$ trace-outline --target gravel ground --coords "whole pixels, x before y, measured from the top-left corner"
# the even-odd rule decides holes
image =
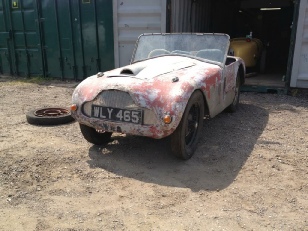
[[[64,107],[70,105],[71,95],[76,84],[54,81],[38,83],[30,83],[10,78],[0,77],[0,208],[0,230],[247,230],[308,230],[308,93],[303,91],[293,91],[293,96],[255,93],[242,93],[239,110],[234,114],[223,113],[212,119],[205,121],[202,136],[197,151],[190,161],[181,161],[174,158],[168,151],[168,139],[159,140],[120,134],[113,134],[113,141],[106,146],[93,146],[83,139],[77,123],[54,126],[35,126],[27,123],[25,115],[29,110],[46,106]]]

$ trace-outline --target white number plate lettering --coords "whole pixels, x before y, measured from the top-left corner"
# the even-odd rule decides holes
[[[113,121],[121,122],[125,122],[137,124],[142,124],[143,115],[142,110],[131,110],[116,108],[99,106],[97,105],[92,105],[92,110],[91,117],[96,118]]]

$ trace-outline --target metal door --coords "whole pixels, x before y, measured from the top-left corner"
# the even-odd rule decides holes
[[[60,1],[62,0],[45,0],[42,1],[44,5],[41,10],[42,12],[42,35],[44,39],[45,50],[46,56],[46,74],[51,77],[72,78],[76,75],[77,69],[75,57],[75,53],[73,41],[74,41],[72,30],[71,0]]]
[[[100,71],[105,71],[114,68],[113,30],[112,1],[108,0],[0,0],[0,74],[4,74],[20,76],[44,76],[66,79],[72,79],[79,80],[87,77]]]
[[[33,76],[44,75],[42,65],[42,53],[39,32],[39,25],[37,5],[36,0],[1,0],[0,10],[1,36],[0,40],[1,72],[2,73],[20,76]]]
[[[114,39],[115,66],[117,67],[127,65],[129,64],[131,59],[136,40],[137,40],[140,34],[145,33],[162,33],[166,32],[166,22],[167,0],[154,1],[152,0],[113,0],[114,18]]]
[[[46,56],[46,68],[48,76],[57,77],[64,79],[71,79],[80,80],[98,72],[108,70],[114,68],[113,41],[112,1],[108,0],[42,0],[42,36],[44,40]]]

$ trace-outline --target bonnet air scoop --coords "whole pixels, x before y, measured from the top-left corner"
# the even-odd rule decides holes
[[[135,63],[137,64],[130,65],[122,68],[122,70],[120,72],[121,75],[134,76],[138,75],[143,69],[147,67],[147,64],[145,63]]]
[[[165,62],[160,62],[160,64],[158,65],[149,66],[149,67],[143,69],[137,76],[138,77],[143,78],[152,78],[165,74],[182,69],[194,66],[196,65],[195,62],[184,60],[186,61],[178,60],[170,62],[169,60],[165,60]]]
[[[152,59],[145,61],[126,66],[115,71],[110,72],[107,74],[107,78],[120,77],[127,77],[143,79],[152,79],[159,76],[175,71],[186,68],[196,65],[196,63],[188,58],[172,56],[173,57],[163,57]]]

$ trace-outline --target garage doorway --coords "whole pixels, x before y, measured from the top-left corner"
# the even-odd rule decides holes
[[[248,73],[246,78],[245,85],[242,89],[244,91],[271,92],[286,93],[289,83],[290,76],[288,73],[291,66],[289,59],[293,54],[293,39],[292,35],[296,30],[294,21],[297,4],[293,1],[289,0],[220,0],[216,1],[212,1],[210,31],[216,32],[220,32],[229,34],[231,38],[245,38],[251,36],[262,41],[265,58],[263,61],[264,73],[256,66],[255,68],[248,68]]]

